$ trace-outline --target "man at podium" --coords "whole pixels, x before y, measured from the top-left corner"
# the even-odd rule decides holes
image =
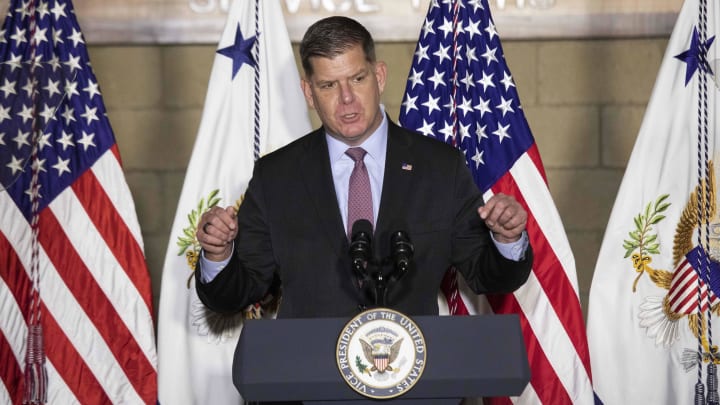
[[[276,277],[282,282],[282,297],[277,318],[348,317],[379,303],[368,282],[368,273],[389,283],[380,303],[409,315],[434,315],[438,313],[437,295],[445,271],[455,266],[475,293],[508,293],[520,287],[530,274],[533,256],[525,229],[528,214],[512,196],[497,194],[485,202],[472,179],[462,154],[452,146],[401,128],[389,119],[380,100],[387,78],[387,64],[376,59],[373,40],[366,28],[351,18],[336,16],[320,20],[307,29],[299,49],[304,73],[302,87],[308,103],[317,111],[323,126],[288,145],[258,160],[240,209],[215,207],[203,214],[196,235],[203,249],[196,273],[196,289],[203,304],[220,313],[238,312],[263,298]],[[399,250],[409,248],[411,265],[399,274],[396,261]],[[366,265],[353,269],[354,259],[349,252],[359,246]]]

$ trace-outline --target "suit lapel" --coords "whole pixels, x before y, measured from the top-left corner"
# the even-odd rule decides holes
[[[333,251],[341,251],[343,242],[347,243],[347,239],[339,235],[345,235],[341,214],[339,210],[330,165],[328,148],[322,128],[312,134],[308,143],[306,152],[301,159],[300,169],[309,195],[313,202],[316,212],[318,222],[333,246]]]
[[[389,243],[388,236],[390,232],[407,229],[403,213],[409,206],[408,202],[415,179],[415,171],[413,170],[414,158],[412,151],[412,141],[410,137],[404,135],[401,129],[388,119],[388,144],[382,194],[375,236],[380,238],[378,248],[385,248]]]

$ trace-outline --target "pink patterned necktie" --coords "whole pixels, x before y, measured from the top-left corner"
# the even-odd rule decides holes
[[[347,232],[348,236],[351,237],[352,227],[355,222],[360,219],[366,219],[373,225],[373,208],[371,187],[368,172],[363,160],[364,157],[367,152],[363,149],[358,147],[351,147],[345,153],[352,158],[355,164],[349,180],[348,207]]]

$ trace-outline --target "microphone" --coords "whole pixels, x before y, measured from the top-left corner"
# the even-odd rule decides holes
[[[367,275],[365,271],[367,267],[368,262],[371,258],[371,247],[372,225],[367,219],[361,219],[353,223],[351,235],[352,235],[349,249],[349,255],[351,259],[353,268],[361,279],[366,277]]]
[[[398,280],[407,273],[411,266],[414,253],[414,248],[406,232],[402,231],[397,231],[392,234],[390,239],[391,243],[392,260],[394,264],[395,270],[393,274],[393,279]]]

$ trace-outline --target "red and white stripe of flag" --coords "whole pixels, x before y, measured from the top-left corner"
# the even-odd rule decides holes
[[[533,145],[497,183],[483,196],[486,200],[496,193],[512,194],[525,208],[529,213],[527,230],[534,253],[534,262],[531,274],[526,284],[513,294],[488,296],[490,307],[494,313],[512,313],[519,314],[531,370],[531,382],[519,398],[514,398],[513,402],[520,404],[577,404],[592,403],[593,394],[587,341],[579,297],[574,259],[561,221],[548,189],[543,167],[536,145]],[[485,401],[491,404],[511,404],[510,398],[492,398]],[[472,302],[472,297],[464,290],[463,296],[465,303]]]

